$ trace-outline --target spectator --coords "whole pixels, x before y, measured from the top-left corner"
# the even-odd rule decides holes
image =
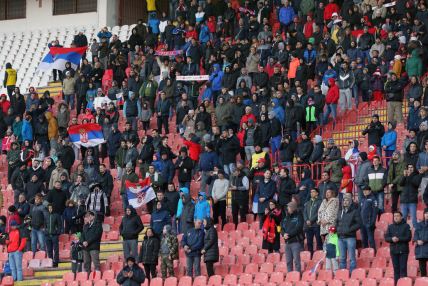
[[[389,165],[388,172],[387,182],[389,189],[391,193],[392,207],[392,211],[396,211],[398,206],[398,201],[403,188],[400,184],[406,167],[406,163],[401,159],[401,154],[397,151],[393,153],[392,158]]]
[[[338,258],[340,254],[339,249],[338,236],[336,232],[336,228],[333,224],[332,226],[330,226],[328,230],[328,234],[326,236],[324,244],[324,249],[326,253],[326,270],[328,270],[332,269],[335,274],[339,267],[338,265],[337,256]]]
[[[360,232],[361,230],[361,235],[362,243],[364,248],[369,248],[367,247],[373,248],[376,252],[376,245],[374,236],[374,232],[376,225],[376,219],[378,211],[377,206],[377,202],[376,198],[373,194],[369,186],[362,186],[363,196],[360,202],[360,213],[362,222]]]
[[[397,133],[395,130],[396,125],[395,122],[388,122],[388,129],[383,136],[381,141],[382,149],[384,150],[386,159],[386,163],[387,167],[389,165],[389,161],[396,148],[397,137]]]
[[[38,192],[35,196],[34,203],[31,207],[30,213],[32,230],[31,233],[31,248],[34,255],[38,249],[44,251],[45,249],[45,227],[46,223],[47,211],[46,207],[43,203],[43,196]]]
[[[178,240],[175,235],[171,233],[171,229],[170,225],[165,225],[163,229],[162,239],[161,240],[160,245],[161,267],[162,279],[166,279],[168,277],[173,277],[174,275],[173,261],[178,258]]]
[[[132,257],[128,257],[126,260],[126,264],[122,270],[119,273],[116,280],[118,284],[122,285],[131,286],[137,286],[142,284],[145,280],[145,276],[144,272],[139,266],[136,262],[136,260]]]
[[[402,112],[403,94],[404,82],[403,78],[398,79],[397,75],[392,72],[390,77],[385,84],[385,95],[387,103],[387,118],[389,122],[393,122],[402,123],[403,119]]]
[[[330,226],[335,226],[339,208],[339,201],[336,197],[336,192],[328,188],[325,193],[325,198],[322,202],[318,211],[318,220],[317,222],[320,226],[320,232],[321,236],[325,237],[328,233]]]
[[[304,229],[307,240],[307,244],[308,250],[313,256],[314,251],[314,247],[313,243],[314,237],[316,240],[316,250],[322,250],[322,241],[320,233],[320,227],[317,223],[318,219],[318,212],[322,202],[322,200],[319,196],[319,190],[316,188],[312,188],[310,191],[310,200],[304,204],[303,214],[304,224]]]
[[[403,171],[403,175],[401,180],[399,184],[402,188],[400,195],[400,208],[404,219],[407,220],[407,216],[409,212],[412,220],[412,226],[414,227],[417,225],[416,210],[418,199],[418,189],[421,183],[422,175],[417,172],[415,166],[409,164],[405,170]]]
[[[301,268],[300,253],[302,250],[302,244],[304,239],[303,230],[303,218],[301,212],[299,211],[295,202],[290,202],[287,206],[287,213],[281,223],[281,234],[284,239],[286,244],[285,248],[287,268],[287,272],[296,271],[301,272]],[[294,262],[294,268],[292,267]]]
[[[58,267],[59,259],[59,236],[63,227],[62,224],[61,218],[58,214],[53,212],[53,205],[49,204],[47,208],[48,210],[48,214],[46,218],[46,243],[47,253],[48,257],[52,259],[54,268]]]
[[[262,230],[263,236],[262,249],[267,249],[268,253],[279,252],[280,246],[280,232],[278,230],[281,225],[282,216],[282,212],[275,200],[270,200],[268,206],[265,210],[265,218],[263,224]]]
[[[258,199],[257,209],[257,213],[259,217],[260,221],[260,229],[262,229],[263,224],[265,220],[265,211],[269,204],[269,201],[274,198],[273,197],[277,190],[275,182],[271,179],[272,175],[272,173],[270,170],[266,170],[263,175],[263,180],[259,182],[257,190],[257,191],[254,197]]]
[[[218,178],[214,182],[212,190],[213,210],[213,224],[219,224],[218,218],[220,215],[221,219],[222,228],[226,223],[226,199],[229,187],[229,180],[225,178],[224,170],[218,170]]]
[[[126,187],[125,182],[128,181],[132,183],[137,183],[139,180],[137,175],[135,174],[134,169],[134,168],[131,162],[127,162],[129,163],[126,163],[126,168],[125,173],[122,177],[121,187],[120,192],[120,194],[122,198],[123,208],[126,209],[126,208],[129,204],[127,195],[126,191]]]
[[[208,219],[204,219],[204,227],[205,231],[204,240],[204,246],[201,252],[204,256],[204,261],[206,265],[208,277],[215,275],[214,268],[214,263],[219,262],[219,255],[218,238],[217,231],[212,223],[211,218],[206,218]]]
[[[375,114],[372,116],[372,120],[368,126],[363,130],[362,135],[364,135],[368,134],[368,145],[375,145],[380,151],[381,145],[381,139],[383,138],[385,131],[384,127],[379,120],[379,115]]]
[[[85,216],[85,222],[81,236],[80,240],[81,240],[83,247],[83,251],[84,269],[87,273],[91,271],[91,265],[93,262],[95,271],[100,271],[100,262],[99,258],[100,250],[100,244],[103,230],[101,224],[95,218],[95,213],[92,211],[88,211]]]
[[[384,209],[384,188],[386,185],[387,179],[386,172],[385,168],[382,167],[380,159],[378,156],[374,156],[373,160],[373,164],[368,171],[367,176],[365,180],[368,184],[376,198],[378,203],[378,210],[379,208],[378,218],[383,213]]]
[[[65,204],[67,200],[67,193],[64,192],[61,187],[61,183],[60,181],[56,181],[52,190],[50,190],[45,198],[45,200],[53,206],[53,212],[61,216],[62,216],[63,213],[66,206]]]
[[[151,218],[150,225],[151,229],[156,237],[160,238],[165,225],[171,225],[171,219],[170,214],[169,212],[161,201],[156,202],[156,208],[154,212],[152,213]]]
[[[193,277],[193,270],[194,272],[194,278],[201,275],[200,265],[201,259],[201,252],[204,247],[204,231],[202,228],[201,230],[202,222],[200,219],[195,219],[194,228],[189,229],[184,235],[182,239],[181,244],[184,249],[186,256],[186,275],[192,277]]]
[[[180,199],[178,203],[177,212],[176,216],[179,223],[179,225],[177,233],[187,233],[188,230],[193,226],[193,222],[195,213],[195,204],[191,197],[190,198],[189,189],[187,188],[180,188]]]
[[[394,271],[394,279],[395,285],[399,279],[403,277],[407,277],[407,264],[409,252],[409,243],[412,237],[410,226],[403,220],[403,216],[401,212],[397,211],[393,213],[393,223],[389,225],[385,234],[385,241],[390,243],[390,253]]]
[[[142,243],[141,247],[138,261],[144,265],[144,269],[146,276],[149,281],[157,276],[156,270],[156,266],[158,262],[158,258],[160,246],[159,240],[153,231],[150,227],[146,229],[146,234],[145,238]]]
[[[104,216],[109,212],[108,208],[109,208],[107,196],[99,183],[94,183],[89,186],[90,192],[86,200],[85,204],[87,208],[88,211],[93,211],[97,216],[97,220],[102,223],[104,220]]]
[[[416,258],[419,262],[419,269],[421,273],[421,277],[426,277],[427,273],[426,262],[427,264],[428,255],[427,251],[428,245],[428,208],[425,208],[424,213],[423,220],[418,223],[415,227],[414,237],[413,241],[416,242],[415,253]]]
[[[23,251],[25,247],[26,243],[26,238],[21,236],[21,234],[18,228],[18,223],[14,220],[10,220],[10,230],[8,235],[8,239],[6,240],[7,250],[9,258],[9,264],[11,269],[12,275],[14,281],[23,281],[22,264],[22,259]]]
[[[178,169],[178,176],[179,186],[181,187],[185,187],[190,188],[190,185],[192,177],[192,171],[194,167],[194,164],[192,160],[188,156],[188,152],[186,147],[182,147],[180,150],[180,155],[178,159],[176,160],[175,164],[175,168]]]
[[[352,196],[346,194],[343,199],[343,203],[342,207],[339,212],[337,219],[337,232],[339,239],[340,265],[340,269],[347,269],[347,258],[349,255],[350,265],[349,271],[351,272],[357,267],[355,254],[356,246],[356,231],[360,229],[361,221],[360,213],[357,205],[352,202]]]
[[[119,227],[119,232],[123,239],[123,249],[125,257],[131,257],[138,258],[138,235],[144,228],[141,218],[137,215],[136,210],[130,204],[125,211],[125,215],[122,219],[121,223]]]

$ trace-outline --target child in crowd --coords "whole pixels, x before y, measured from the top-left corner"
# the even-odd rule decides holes
[[[335,273],[338,268],[338,264],[337,257],[339,257],[338,236],[336,232],[336,227],[334,226],[330,226],[329,228],[329,232],[326,237],[324,244],[324,250],[326,254],[326,263],[325,268],[326,270],[330,270],[330,269]]]

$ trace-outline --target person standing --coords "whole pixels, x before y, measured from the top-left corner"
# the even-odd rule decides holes
[[[214,270],[214,263],[218,262],[219,260],[218,236],[217,232],[210,218],[206,218],[204,221],[204,227],[205,231],[204,240],[204,246],[201,252],[204,256],[204,261],[206,265],[208,277],[215,275]]]
[[[305,203],[303,213],[304,225],[304,229],[307,239],[307,243],[308,251],[310,251],[312,256],[314,252],[313,240],[315,236],[317,246],[316,250],[322,250],[322,240],[320,234],[320,227],[317,223],[318,219],[318,211],[321,205],[322,201],[319,195],[319,190],[316,188],[312,188],[310,191],[310,200]]]
[[[132,286],[139,286],[144,283],[145,279],[145,275],[143,270],[138,265],[133,257],[128,257],[126,260],[126,264],[124,268],[121,270],[116,279],[117,283],[121,285]]]
[[[241,222],[246,222],[246,215],[248,214],[249,206],[249,186],[250,188],[249,180],[241,168],[236,168],[236,169],[230,179],[230,184],[229,189],[232,195],[232,213],[233,223],[237,226],[239,221],[238,216],[239,212]]]
[[[91,270],[91,265],[93,262],[95,271],[100,271],[100,259],[99,261],[100,246],[103,230],[100,222],[95,219],[95,213],[92,211],[88,211],[85,216],[85,224],[81,236],[81,241],[83,246],[83,250],[84,270],[89,273]]]
[[[141,218],[137,215],[136,210],[130,205],[126,208],[125,215],[122,219],[121,223],[119,227],[119,232],[123,239],[123,249],[125,257],[134,257],[136,260],[138,256],[138,235],[144,228]]]
[[[162,279],[166,279],[168,277],[174,277],[173,261],[178,258],[178,240],[176,236],[171,232],[171,225],[165,225],[163,229],[162,240],[161,238],[160,248],[159,252],[161,257],[161,267]]]
[[[74,109],[74,105],[75,99],[74,100],[75,94],[75,84],[76,82],[70,71],[67,71],[65,75],[67,76],[64,78],[62,86],[63,90],[62,90],[65,102],[71,109],[72,110]]]
[[[365,181],[367,182],[376,198],[378,203],[378,210],[379,208],[378,216],[380,217],[381,213],[383,213],[384,209],[384,188],[386,185],[387,177],[386,173],[386,169],[381,166],[381,161],[379,156],[373,156],[373,165],[369,169]]]
[[[422,179],[422,175],[416,169],[414,165],[408,164],[406,170],[402,173],[404,174],[401,180],[400,184],[403,188],[400,194],[400,208],[404,219],[406,222],[409,212],[412,220],[412,226],[415,227],[417,223],[416,211],[418,200],[418,189],[420,185]]]
[[[396,285],[399,279],[403,277],[407,277],[407,264],[409,253],[409,243],[412,237],[410,227],[403,218],[402,212],[396,211],[393,215],[393,223],[389,225],[386,232],[384,236],[386,242],[390,243],[390,254],[393,266],[394,272],[394,281]]]
[[[321,236],[325,237],[329,232],[329,226],[335,226],[339,207],[339,201],[336,195],[335,191],[329,188],[325,191],[325,196],[318,211],[318,220],[317,222],[320,226],[320,232]]]
[[[175,168],[178,169],[178,175],[179,187],[186,187],[190,189],[190,185],[192,178],[192,171],[194,167],[194,163],[193,162],[188,155],[188,151],[186,147],[182,147],[180,150],[180,155],[176,161],[175,164]]]
[[[37,243],[39,246],[39,250],[45,250],[45,228],[47,213],[46,207],[43,203],[43,198],[41,193],[37,193],[34,199],[34,203],[30,209],[31,225],[32,229],[31,234],[31,248],[34,255],[37,251]]]
[[[377,146],[377,150],[381,150],[381,140],[385,132],[385,129],[383,125],[379,120],[379,116],[378,114],[374,114],[373,116],[372,114],[372,120],[368,126],[361,132],[364,137],[367,133],[368,135],[368,146],[373,145]]]
[[[109,208],[107,195],[105,193],[101,188],[101,185],[98,183],[94,183],[89,186],[90,192],[86,200],[85,204],[87,208],[87,210],[92,211],[96,214],[99,221],[101,224],[104,220],[104,216],[109,212],[108,208]]]
[[[391,73],[387,80],[385,84],[385,96],[387,103],[387,120],[390,122],[395,121],[393,122],[402,123],[403,121],[402,109],[403,101],[403,92],[405,84],[403,84],[403,79],[399,79],[395,73]]]
[[[403,187],[400,185],[404,172],[406,168],[405,162],[400,158],[401,156],[399,151],[394,152],[390,161],[388,171],[387,182],[389,189],[391,193],[392,207],[392,211],[396,211],[398,206],[399,197]]]
[[[288,272],[295,271],[301,272],[301,268],[300,253],[302,251],[302,247],[304,239],[303,230],[303,217],[301,213],[298,209],[296,203],[292,201],[287,206],[287,214],[283,219],[281,223],[281,234],[285,241],[285,249],[287,268]],[[293,262],[294,264],[294,270],[293,267]]]
[[[158,237],[153,232],[152,228],[148,227],[146,231],[146,235],[142,243],[140,250],[139,259],[138,261],[143,264],[146,276],[149,281],[157,276],[156,267],[158,260],[159,250],[160,246]]]
[[[427,267],[426,269],[428,258],[428,208],[425,208],[424,213],[423,220],[416,225],[415,229],[414,238],[414,242],[416,242],[415,253],[416,260],[420,261],[419,262],[419,266],[421,277],[427,277]]]
[[[264,176],[263,181],[259,182],[255,196],[258,200],[257,209],[257,213],[259,217],[260,221],[260,229],[262,228],[265,217],[265,210],[268,206],[269,202],[274,196],[277,191],[276,184],[271,178],[272,177],[272,173],[269,169],[264,172]]]
[[[157,123],[157,127],[159,131],[159,133],[162,133],[162,126],[164,126],[165,134],[169,134],[168,120],[170,112],[171,104],[170,100],[166,98],[166,94],[163,90],[160,93],[160,98],[157,102],[156,109]]]
[[[122,176],[120,193],[122,200],[124,210],[126,210],[126,207],[129,205],[127,193],[125,182],[128,181],[132,183],[138,183],[139,179],[137,174],[134,171],[134,167],[132,163],[128,162],[125,169],[125,174]]]
[[[48,208],[48,213],[46,219],[46,245],[48,258],[53,259],[53,266],[54,268],[58,267],[59,259],[59,234],[61,233],[62,225],[61,216],[53,212],[53,205],[49,203]]]
[[[214,182],[212,190],[212,194],[213,206],[212,205],[213,213],[213,223],[218,224],[219,222],[218,217],[221,216],[221,220],[222,228],[226,223],[226,201],[229,185],[229,181],[225,177],[224,170],[218,170],[218,178]]]
[[[282,212],[280,207],[275,200],[270,200],[268,206],[265,210],[265,218],[263,224],[262,230],[263,238],[262,245],[262,249],[267,249],[268,253],[279,252],[280,246],[280,234],[279,227],[281,223],[282,217]]]
[[[9,225],[10,225],[10,229],[8,239],[6,240],[7,250],[9,258],[8,259],[12,274],[13,280],[16,281],[23,281],[22,266],[22,261],[23,251],[26,245],[26,238],[21,236],[18,223],[14,220],[12,220]]]
[[[3,86],[7,89],[8,96],[10,100],[12,97],[13,92],[15,89],[16,84],[17,80],[17,72],[14,68],[13,70],[11,63],[6,63],[6,69],[4,78],[3,82]]]
[[[377,206],[377,202],[376,198],[373,194],[369,186],[362,186],[363,196],[359,202],[360,204],[360,211],[362,223],[361,226],[361,235],[362,243],[364,248],[369,248],[367,247],[373,248],[376,252],[376,246],[374,238],[374,233],[377,214],[378,211]]]
[[[186,275],[192,277],[193,277],[193,270],[194,272],[194,277],[200,276],[201,274],[200,264],[201,260],[201,252],[204,246],[204,231],[205,230],[201,229],[202,224],[202,220],[196,219],[194,223],[194,228],[189,229],[183,236],[181,243],[184,249],[186,256]]]
[[[337,219],[337,232],[339,239],[339,248],[340,256],[339,260],[340,264],[340,269],[347,269],[347,261],[348,255],[350,262],[350,267],[349,269],[351,273],[357,266],[356,261],[355,253],[356,247],[356,232],[360,227],[361,223],[361,219],[359,210],[357,205],[352,202],[352,196],[347,194],[343,197],[343,203],[342,208],[339,212]]]

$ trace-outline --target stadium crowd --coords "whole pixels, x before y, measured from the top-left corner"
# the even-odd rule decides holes
[[[226,208],[231,207],[232,221],[236,225],[252,213],[259,220],[264,250],[279,252],[280,240],[284,240],[288,271],[302,271],[300,251],[325,250],[327,269],[356,269],[356,232],[360,230],[363,248],[376,248],[374,233],[377,221],[385,211],[385,194],[391,197],[393,217],[384,238],[390,245],[395,281],[406,276],[409,245],[414,242],[421,276],[425,276],[428,257],[428,208],[424,212],[423,221],[417,222],[417,204],[428,204],[428,80],[424,76],[428,60],[428,11],[426,1],[396,0],[393,5],[382,0],[216,1],[171,1],[169,14],[156,12],[155,0],[147,1],[148,22],[139,21],[128,40],[122,42],[106,28],[101,29],[96,38],[89,41],[83,33],[75,35],[73,46],[89,48],[92,58],[84,58],[76,71],[68,62],[63,70],[54,70],[54,79],[62,82],[62,98],[51,98],[48,91],[41,95],[31,86],[24,95],[16,85],[17,74],[11,63],[6,66],[4,85],[8,94],[1,95],[0,134],[3,154],[8,159],[7,181],[13,188],[15,204],[6,207],[9,215],[0,217],[1,242],[7,246],[13,280],[22,280],[22,253],[27,250],[46,250],[56,268],[59,262],[59,234],[78,234],[79,240],[73,246],[73,262],[83,257],[83,271],[99,270],[103,219],[110,214],[112,192],[120,191],[125,212],[120,227],[126,264],[116,279],[120,285],[136,285],[157,276],[156,267],[160,258],[162,278],[174,276],[173,260],[178,259],[179,247],[185,250],[187,276],[201,275],[201,258],[205,263],[209,277],[214,275],[214,263],[219,261],[218,231],[227,223]],[[345,153],[332,138],[323,138],[320,129],[363,102],[379,104],[385,101],[387,106],[387,122],[382,122],[376,113],[362,133],[367,136],[369,150],[359,150],[359,140],[351,140]],[[128,201],[125,182],[137,183],[148,176],[157,196],[144,209],[151,214],[150,226],[144,226],[137,212]],[[105,142],[95,147],[79,148],[69,140],[68,127],[94,122],[101,126]],[[180,134],[182,141],[178,154],[168,144],[170,134]],[[396,126],[407,128],[408,134],[396,134]],[[396,144],[399,136],[406,137],[403,147]],[[137,239],[144,228],[145,238],[141,244]],[[115,180],[120,180],[120,190],[114,190]],[[403,104],[409,105],[408,114],[403,114]],[[72,271],[82,271],[80,262]],[[194,198],[195,182],[200,186]],[[184,233],[180,243],[176,236]],[[61,46],[56,40],[50,46]],[[103,81],[109,73],[111,81]]]

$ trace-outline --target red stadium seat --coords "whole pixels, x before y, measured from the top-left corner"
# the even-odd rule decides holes
[[[284,273],[280,272],[275,272],[271,274],[270,278],[270,282],[279,284],[280,283],[284,281]]]
[[[347,286],[360,286],[360,282],[359,280],[351,279],[349,280],[347,280],[344,285]]]
[[[384,257],[388,259],[390,259],[390,251],[389,247],[382,247],[377,250],[376,258],[377,257]]]
[[[293,283],[285,281],[281,283],[277,286],[293,286]]]
[[[295,282],[300,281],[300,272],[296,271],[290,271],[292,272],[288,272],[286,277],[286,281],[291,282]]]
[[[86,272],[78,272],[76,275],[76,279],[74,280],[79,281],[83,281],[88,280],[88,273]]]
[[[237,283],[237,276],[233,274],[229,274],[224,277],[224,279],[223,284],[228,285],[236,285]]]
[[[243,265],[239,264],[234,264],[236,265],[231,265],[229,270],[229,274],[232,274],[237,275],[243,273],[244,267]]]
[[[23,260],[31,261],[29,260],[33,259],[33,252],[31,251],[27,251],[23,253],[23,258],[22,256]]]
[[[383,269],[379,268],[370,268],[367,277],[368,278],[374,279],[378,281],[382,279],[383,277]]]
[[[379,286],[394,286],[394,280],[391,278],[384,278],[380,281]],[[428,284],[424,284],[427,285],[428,285]]]
[[[373,258],[375,255],[374,249],[372,248],[365,248],[361,250],[359,257],[366,258]]]
[[[280,272],[285,273],[289,272],[287,270],[287,266],[285,262],[280,262],[276,264],[275,267],[275,272]]]
[[[222,246],[220,247],[219,248],[219,254],[220,256],[224,256],[228,255],[229,251],[229,248],[226,246]]]
[[[44,251],[37,251],[35,254],[34,258],[37,259],[41,259],[39,260],[46,258],[46,252]]]
[[[75,275],[73,272],[66,272],[68,273],[64,273],[63,276],[63,281],[67,282],[72,281],[74,281]]]
[[[40,259],[31,259],[29,262],[29,267],[32,268],[40,268]]]
[[[228,266],[226,265],[216,265],[214,266],[215,268],[215,273],[219,275],[224,276],[224,275],[228,274]]]
[[[57,281],[52,285],[57,286],[66,286],[66,283],[63,281]]]
[[[230,232],[235,230],[235,224],[231,223],[226,223],[223,228],[223,231]]]
[[[49,268],[53,266],[53,262],[52,259],[48,258],[44,258],[46,259],[42,259],[40,263],[40,267],[43,268]]]
[[[210,286],[220,286],[222,283],[222,277],[219,275],[214,275],[210,277],[207,285]]]
[[[305,281],[312,281],[316,280],[316,275],[315,271],[313,274],[311,271],[305,271],[304,273],[303,271],[302,279],[300,280]]]
[[[349,280],[349,270],[347,269],[340,269],[336,271],[335,275],[335,279],[336,279],[340,280],[345,281]]]
[[[93,286],[107,286],[107,281],[105,280],[97,280],[99,281],[94,281],[94,282]]]
[[[237,264],[246,265],[250,263],[251,259],[251,257],[250,256],[245,254],[240,254],[242,255],[238,255],[237,258],[236,262]]]
[[[305,281],[297,281],[295,284],[295,286],[309,286],[309,282]]]
[[[258,253],[252,257],[252,262],[257,264],[261,264],[265,262],[265,255],[261,253]]]
[[[245,269],[245,273],[251,274],[259,272],[258,271],[258,265],[254,263],[249,263],[251,264],[246,265]]]
[[[159,277],[155,277],[157,278],[152,278],[150,282],[150,286],[163,286],[163,279]]]
[[[428,277],[420,277],[416,278],[414,286],[424,286],[428,285]]]
[[[71,282],[67,282],[67,286],[79,286],[79,281],[69,281]]]
[[[111,280],[116,279],[115,274],[116,273],[112,270],[107,270],[103,272],[102,273],[102,279],[107,280]]]
[[[82,281],[80,282],[80,286],[93,286],[92,283],[93,285],[93,281],[85,280],[87,281]]]
[[[246,248],[245,249],[245,254],[251,255],[255,255],[259,252],[258,251],[257,245],[250,245]]]
[[[192,277],[188,276],[185,276],[181,277],[179,281],[178,286],[183,286],[192,285]]]
[[[366,277],[366,270],[363,268],[356,268],[358,269],[354,269],[351,274],[351,279],[362,280],[364,280]]]
[[[12,276],[5,276],[1,281],[1,285],[4,286],[13,286],[14,284],[14,282]]]
[[[230,251],[230,254],[233,255],[239,255],[243,254],[243,247],[239,245],[232,247]]]
[[[326,282],[324,281],[317,280],[315,281],[314,281],[310,284],[313,286],[326,286]]]
[[[300,258],[302,262],[306,262],[311,261],[311,253],[308,251],[304,251],[300,252]]]
[[[119,240],[119,232],[117,231],[111,231],[109,232],[108,233],[108,240],[113,241]]]
[[[241,274],[239,278],[239,284],[248,285],[252,283],[252,279],[253,279],[251,274],[243,273],[245,274]]]
[[[196,276],[193,282],[193,286],[206,286],[207,282],[207,277],[205,276],[198,276],[197,278]]]
[[[387,266],[387,259],[384,257],[375,257],[372,262],[371,267],[376,268],[386,268]]]
[[[324,251],[320,250],[316,251],[315,251],[312,258],[312,261],[318,261],[325,258],[325,254]]]
[[[342,286],[343,284],[344,283],[340,280],[333,279],[335,280],[332,280],[328,282],[328,286]]]
[[[232,265],[235,264],[235,255],[227,255],[223,257],[222,264],[228,265]]]
[[[170,277],[166,279],[165,278],[164,285],[165,286],[177,286],[177,278],[175,277]]]
[[[244,231],[249,229],[249,224],[246,222],[242,222],[237,225],[237,230],[239,230]]]
[[[328,282],[332,280],[333,278],[333,272],[330,270],[320,270],[318,274],[317,280],[325,281]]]
[[[267,273],[269,274],[273,272],[274,266],[272,263],[263,263],[260,268],[260,272]]]
[[[268,274],[266,273],[257,273],[255,274],[254,283],[265,284],[268,282]]]
[[[403,278],[400,278],[397,283],[397,286],[412,286],[412,279],[407,277]]]
[[[280,262],[281,258],[280,254],[278,253],[270,253],[267,255],[266,262],[267,262],[275,264],[276,263]]]
[[[362,281],[362,286],[377,286],[377,281],[374,279],[368,278]]]

